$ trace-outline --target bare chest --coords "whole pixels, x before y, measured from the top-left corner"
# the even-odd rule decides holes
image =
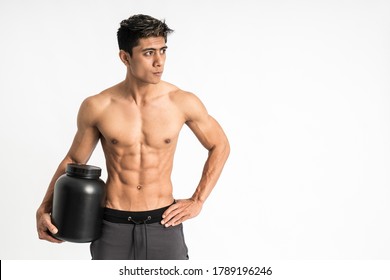
[[[184,118],[180,112],[175,106],[168,104],[153,104],[139,108],[139,107],[131,105],[123,105],[120,104],[111,106],[104,113],[99,120],[98,127],[105,144],[126,147],[135,147],[142,145],[157,149],[170,146],[176,143],[181,129],[184,123]]]

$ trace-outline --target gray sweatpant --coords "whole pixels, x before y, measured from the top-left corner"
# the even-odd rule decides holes
[[[105,209],[105,216],[102,227],[102,234],[100,238],[92,242],[90,246],[92,260],[183,260],[188,259],[188,251],[185,243],[182,224],[172,227],[167,228],[160,224],[162,214],[168,207],[163,208],[150,211],[138,212],[132,212],[109,209]]]

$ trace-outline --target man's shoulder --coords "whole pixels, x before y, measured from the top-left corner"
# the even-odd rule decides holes
[[[192,99],[197,98],[195,94],[191,92],[184,90],[172,84],[167,83],[165,82],[166,91],[169,97],[172,101],[176,103],[177,102],[181,103],[182,102],[189,101]]]
[[[102,91],[99,93],[92,95],[91,95],[84,99],[83,103],[87,104],[87,105],[96,107],[100,107],[108,105],[111,101],[115,91],[117,91],[118,84]]]
[[[173,86],[169,92],[169,97],[171,101],[178,109],[184,113],[186,121],[189,121],[196,118],[197,115],[202,114],[207,114],[207,111],[204,106],[202,102],[199,98],[195,93],[189,91],[183,90],[175,86]]]
[[[80,107],[81,110],[89,113],[94,115],[98,113],[103,111],[111,102],[112,97],[114,89],[114,87],[112,87],[102,91],[99,93],[92,95],[89,96],[84,99]]]

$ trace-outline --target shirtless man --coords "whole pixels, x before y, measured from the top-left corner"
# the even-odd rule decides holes
[[[42,202],[36,213],[38,238],[57,243],[61,242],[49,233],[55,234],[58,230],[51,222],[50,215],[55,181],[63,174],[68,163],[87,163],[95,147],[100,140],[105,155],[108,176],[106,184],[107,188],[107,198],[101,238],[91,243],[91,254],[93,259],[188,259],[182,228],[182,222],[198,215],[205,201],[216,184],[230,151],[228,140],[219,124],[208,113],[201,101],[193,94],[182,90],[173,85],[161,80],[164,68],[167,46],[167,36],[172,30],[163,22],[146,15],[135,15],[122,22],[118,30],[119,56],[127,69],[125,80],[114,86],[84,100],[80,108],[77,120],[77,132],[69,151],[59,166],[52,179]],[[202,144],[209,152],[201,178],[191,198],[174,200],[171,176],[174,154],[180,131],[184,124],[190,128]]]

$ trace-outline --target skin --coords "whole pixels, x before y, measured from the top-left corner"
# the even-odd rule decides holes
[[[118,55],[128,70],[124,81],[96,95],[89,97],[81,104],[77,120],[78,129],[69,151],[60,164],[50,183],[42,203],[36,213],[38,237],[41,239],[57,243],[63,242],[52,237],[49,232],[55,234],[58,230],[51,222],[50,215],[52,206],[54,183],[63,174],[68,163],[86,163],[100,139],[106,159],[107,173],[107,198],[106,207],[126,211],[143,211],[161,208],[169,205],[174,201],[171,177],[174,155],[180,131],[184,124],[189,127],[205,148],[209,151],[200,180],[191,198],[178,200],[164,212],[161,223],[167,227],[177,225],[199,214],[205,201],[216,184],[230,151],[228,140],[221,127],[215,119],[209,115],[203,104],[194,94],[183,91],[175,86],[161,80],[165,62],[167,46],[163,37],[151,37],[140,39],[131,56],[122,49]]]

